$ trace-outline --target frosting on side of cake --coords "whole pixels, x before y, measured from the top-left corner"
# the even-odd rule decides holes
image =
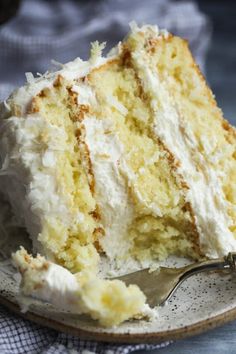
[[[31,236],[34,245],[34,249],[39,251],[53,259],[52,255],[47,248],[43,247],[38,238],[44,227],[45,219],[60,228],[60,240],[56,241],[63,243],[66,238],[66,229],[77,220],[83,221],[83,214],[78,210],[73,211],[68,208],[70,196],[63,193],[56,177],[57,171],[56,166],[60,156],[71,150],[67,135],[63,128],[56,127],[47,122],[36,114],[26,118],[12,117],[7,120],[3,128],[4,139],[1,139],[1,158],[5,162],[1,172],[1,189],[7,192],[8,197],[14,209],[14,214],[18,217],[18,221],[21,226],[26,227]],[[61,246],[59,242],[57,246]]]
[[[26,226],[33,240],[36,249],[41,250],[41,245],[37,241],[37,237],[41,230],[41,218],[47,213],[56,215],[58,213],[64,215],[68,219],[66,206],[62,199],[57,195],[57,186],[53,175],[56,161],[55,156],[55,144],[58,149],[58,143],[63,141],[65,134],[63,130],[56,130],[45,121],[34,115],[26,118],[12,117],[5,121],[1,128],[1,133],[5,137],[0,140],[1,149],[1,158],[4,163],[1,172],[1,187],[2,191],[7,193],[9,199],[14,210],[14,214],[18,217],[19,224],[24,227]],[[48,146],[38,144],[38,136],[48,134]]]
[[[100,47],[97,46],[89,61],[85,62],[78,58],[72,62],[65,64],[61,70],[54,73],[47,73],[41,77],[32,79],[23,87],[15,91],[7,101],[3,103],[1,114],[3,118],[0,125],[0,133],[2,137],[0,141],[1,150],[0,155],[2,166],[0,173],[1,177],[1,189],[7,196],[11,202],[18,223],[21,227],[26,227],[33,241],[34,249],[47,255],[50,259],[54,259],[53,252],[43,246],[38,238],[42,232],[45,219],[50,219],[50,223],[60,230],[61,237],[57,241],[63,243],[66,238],[66,229],[76,222],[83,223],[84,215],[78,210],[70,210],[69,205],[71,196],[62,192],[60,182],[57,178],[57,165],[63,154],[71,154],[73,148],[69,143],[68,135],[63,126],[56,126],[43,118],[40,113],[29,113],[31,102],[43,89],[53,89],[53,85],[58,76],[72,81],[86,75],[93,69],[111,60],[101,57]],[[79,250],[79,244],[78,249],[82,263],[88,265],[88,255],[92,267],[97,268],[98,256],[96,250],[91,246]],[[85,91],[86,98],[91,90],[81,83],[80,88],[80,97],[82,101],[82,91]]]

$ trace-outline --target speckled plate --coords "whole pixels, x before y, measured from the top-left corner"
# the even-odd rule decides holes
[[[157,342],[180,338],[202,332],[209,329],[220,325],[236,318],[236,276],[223,273],[204,273],[193,276],[184,282],[178,289],[167,305],[159,308],[157,319],[150,321],[139,320],[126,322],[116,328],[110,329],[101,328],[96,321],[91,320],[89,317],[70,314],[54,308],[50,305],[34,300],[25,314],[21,312],[17,299],[18,295],[19,279],[9,259],[12,252],[18,249],[21,244],[27,249],[31,249],[29,238],[25,231],[17,226],[11,216],[10,208],[6,204],[0,196],[0,302],[4,305],[21,316],[43,325],[79,336],[82,338],[111,342],[137,343],[140,342]],[[165,266],[181,266],[187,261],[179,258],[172,258],[165,261]],[[4,230],[1,226],[4,225]]]
[[[129,321],[114,329],[105,329],[98,326],[97,322],[93,321],[85,316],[74,315],[59,311],[48,304],[44,304],[38,301],[32,303],[28,312],[22,313],[17,303],[18,280],[12,267],[6,260],[0,264],[0,303],[24,317],[36,322],[58,330],[64,331],[85,338],[96,340],[111,342],[124,342],[128,343],[147,342],[157,342],[180,338],[202,332],[220,325],[236,318],[236,276],[231,276],[227,274],[217,273],[208,273],[196,275],[184,282],[166,306],[162,307],[158,310],[159,317],[151,322],[145,321]],[[182,260],[179,260],[179,265],[182,265]]]

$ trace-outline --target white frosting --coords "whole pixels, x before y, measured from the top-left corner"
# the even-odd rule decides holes
[[[67,142],[67,137],[63,129],[52,125],[35,114],[26,118],[10,117],[0,128],[1,139],[0,140],[0,159],[4,161],[1,172],[1,180],[0,187],[3,193],[6,193],[20,224],[26,227],[32,238],[34,246],[37,250],[41,250],[41,245],[37,242],[38,234],[42,231],[42,227],[45,217],[55,217],[59,216],[64,223],[69,226],[73,219],[68,210],[66,197],[60,193],[60,187],[57,182],[55,167],[57,156],[70,148]],[[47,136],[47,140],[39,144],[40,136]],[[59,146],[62,151],[58,150]]]
[[[118,258],[126,253],[130,247],[130,240],[124,237],[127,235],[127,229],[132,220],[133,214],[133,208],[129,198],[127,188],[124,177],[121,175],[119,166],[122,159],[123,151],[123,147],[115,133],[106,134],[106,131],[112,131],[112,122],[108,119],[98,120],[94,117],[90,117],[83,121],[86,131],[86,143],[89,149],[96,183],[95,187],[96,191],[96,199],[101,211],[102,219],[102,223],[105,230],[106,236],[100,241],[105,252],[111,259]]]
[[[181,124],[181,118],[175,108],[174,103],[163,83],[160,82],[156,69],[151,69],[148,62],[142,52],[133,52],[132,56],[145,90],[151,98],[151,105],[154,116],[154,125],[153,130],[157,137],[161,139],[167,147],[180,162],[179,172],[184,178],[190,188],[186,195],[192,206],[197,226],[200,236],[200,242],[202,249],[208,256],[213,258],[224,255],[230,251],[235,251],[236,247],[236,241],[233,235],[229,230],[230,220],[227,214],[227,206],[217,174],[214,170],[206,166],[203,156],[195,148],[197,144],[191,131]],[[196,168],[196,163],[200,168],[200,173]]]
[[[35,286],[35,289],[28,294],[25,292],[26,295],[30,295],[36,298],[52,304],[57,308],[77,313],[78,314],[82,312],[82,310],[78,304],[78,294],[80,290],[80,285],[75,276],[66,269],[65,268],[53,263],[50,263],[48,269],[45,271],[32,272],[29,280],[35,284],[39,284],[39,286]],[[30,284],[26,284],[25,283],[26,287]]]
[[[43,75],[33,80],[32,81],[32,77],[29,83],[24,86],[14,91],[8,100],[3,103],[0,111],[1,115],[7,117],[11,116],[11,112],[9,109],[9,103],[14,102],[14,105],[18,107],[19,112],[22,117],[26,115],[28,107],[33,97],[39,93],[43,89],[52,87],[53,83],[58,76],[59,75],[70,81],[81,78],[85,76],[93,69],[108,62],[109,60],[113,60],[113,57],[106,58],[98,56],[92,63],[89,61],[84,61],[77,57],[75,60],[62,65],[62,69],[58,71],[49,73],[47,72]]]

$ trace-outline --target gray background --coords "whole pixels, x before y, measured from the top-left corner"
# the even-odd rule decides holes
[[[235,115],[236,107],[235,91],[236,83],[236,44],[236,1],[214,0],[198,0],[199,8],[211,18],[213,26],[213,33],[212,38],[208,52],[206,64],[206,71],[207,79],[216,97],[218,104],[222,109],[226,118],[233,124],[236,125],[236,113]]]

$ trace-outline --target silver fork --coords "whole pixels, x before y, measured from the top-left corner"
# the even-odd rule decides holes
[[[164,304],[173,294],[182,282],[191,276],[200,272],[221,270],[236,271],[236,253],[230,253],[223,258],[198,262],[179,268],[171,268],[161,267],[151,273],[149,268],[145,269],[121,276],[115,278],[125,282],[127,285],[132,284],[138,285],[147,298],[147,303],[152,307]]]

